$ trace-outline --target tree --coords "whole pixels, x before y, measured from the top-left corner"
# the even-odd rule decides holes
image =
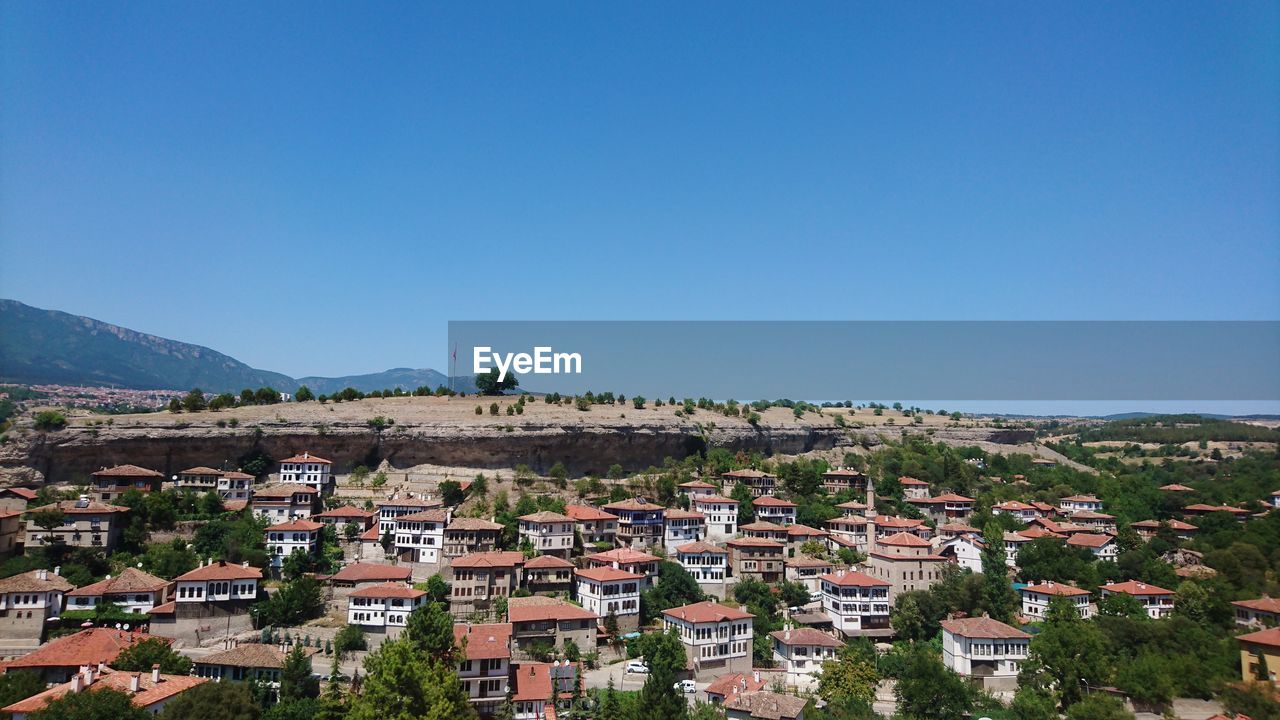
[[[899,595],[891,609],[890,622],[892,627],[899,637],[909,640],[918,641],[926,641],[936,635],[937,631],[931,629],[931,625],[925,617],[920,607],[919,600],[926,594],[921,591],[911,591]]]
[[[436,658],[451,666],[456,658],[457,649],[454,641],[453,630],[453,621],[442,603],[429,602],[420,606],[410,614],[401,638],[406,643],[416,651],[429,657]]]
[[[1131,720],[1134,716],[1125,709],[1123,703],[1117,698],[1105,694],[1094,693],[1085,697],[1079,702],[1074,704],[1068,708],[1066,714],[1067,720]]]
[[[283,662],[280,677],[279,697],[281,702],[288,702],[308,698],[316,698],[319,694],[319,685],[316,679],[312,677],[312,665],[310,655],[301,645],[295,645],[286,656]]]
[[[49,533],[51,533],[54,529],[62,526],[66,520],[66,516],[64,512],[56,508],[45,510],[38,510],[29,514],[28,519],[32,523]]]
[[[201,718],[201,720],[258,720],[260,713],[260,707],[254,700],[247,684],[235,682],[214,682],[210,681],[197,686],[182,693],[167,702],[159,716],[159,720],[188,720],[192,718]]]
[[[1116,685],[1130,696],[1134,704],[1151,708],[1161,708],[1172,700],[1175,690],[1171,669],[1160,655],[1151,651],[1144,651],[1132,660],[1118,664]]]
[[[817,694],[829,703],[842,703],[850,700],[865,703],[873,703],[879,678],[874,664],[851,646],[845,645],[839,649],[836,660],[823,663],[818,676]]]
[[[424,587],[419,588],[427,592],[431,602],[447,604],[449,595],[449,587],[440,574],[431,575],[424,584]]]
[[[203,391],[198,388],[194,388],[183,397],[182,403],[184,410],[188,412],[197,412],[205,410],[207,406]]]
[[[1103,616],[1126,617],[1136,620],[1143,620],[1149,618],[1139,599],[1126,593],[1113,592],[1102,598],[1098,603],[1098,613]]]
[[[674,689],[677,671],[683,670],[686,663],[686,656],[678,632],[673,629],[666,633],[644,636],[650,639],[645,657],[650,672],[639,694],[631,716],[632,720],[679,720],[686,717],[688,706],[681,694]]]
[[[67,424],[66,418],[62,413],[54,411],[43,411],[36,413],[33,424],[34,429],[41,431],[55,431],[63,429]]]
[[[751,489],[744,483],[740,482],[735,484],[731,492],[731,499],[738,501],[738,524],[739,526],[753,522],[755,518],[755,514]]]
[[[367,646],[364,633],[359,626],[351,625],[345,625],[335,634],[334,641],[334,651],[337,655],[342,656],[350,652],[357,650],[364,650]]]
[[[609,678],[606,690],[603,696],[600,700],[599,710],[597,714],[597,720],[622,720],[620,704],[615,688],[614,682],[611,674]]]
[[[323,607],[323,600],[320,586],[313,577],[303,576],[290,581],[274,593],[269,598],[254,605],[252,610],[258,625],[296,626],[308,619],[318,616]]]
[[[1104,638],[1095,624],[1081,620],[1071,602],[1062,596],[1055,596],[1050,601],[1043,630],[1031,640],[1028,659],[1023,668],[1020,685],[1056,689],[1060,705],[1066,707],[1079,701],[1088,685],[1097,686],[1105,684],[1110,677]]]
[[[456,672],[439,657],[423,654],[404,639],[385,642],[364,660],[366,675],[362,683],[360,694],[353,699],[347,720],[419,720],[423,718],[458,719],[476,717]]]
[[[168,411],[171,413],[177,414],[182,412],[182,403],[180,398],[175,397],[171,398],[167,406]]]
[[[970,691],[964,680],[943,665],[940,659],[923,646],[914,646],[907,656],[904,671],[898,680],[895,690],[900,712],[906,717],[915,720],[952,720],[966,716],[972,706]]]
[[[300,402],[305,402],[315,400],[315,394],[305,385],[301,385],[294,394],[295,401]]]
[[[680,564],[665,560],[659,563],[657,582],[650,588],[641,593],[640,611],[642,622],[646,624],[659,616],[664,610],[701,601],[705,597],[695,579]]]
[[[122,651],[111,664],[112,669],[127,672],[150,672],[155,664],[159,664],[163,674],[186,675],[190,673],[191,660],[175,652],[166,640],[158,638],[149,638],[132,645]]]
[[[984,603],[990,617],[1005,623],[1013,621],[1018,605],[1018,596],[1009,581],[1007,573],[1006,553],[1002,526],[995,522],[989,522],[984,529],[984,546],[981,555]]]
[[[1025,687],[1017,691],[1009,708],[1012,720],[1058,720],[1058,715],[1056,703],[1052,695],[1046,691],[1035,688]]]
[[[1212,611],[1212,600],[1208,592],[1198,583],[1191,580],[1187,580],[1180,584],[1175,593],[1174,613],[1187,618],[1196,622],[1205,622],[1209,617]]]
[[[67,693],[49,702],[43,709],[27,716],[33,720],[151,720],[152,716],[145,710],[133,705],[129,694],[111,689],[101,689],[90,692]]]
[[[0,707],[4,707],[42,692],[46,689],[45,684],[37,672],[33,671],[15,671],[0,675]]]
[[[438,488],[441,494],[443,503],[448,506],[456,506],[461,504],[465,499],[465,494],[462,489],[460,483],[450,480],[440,482]]]
[[[517,377],[512,373],[507,373],[504,379],[499,379],[500,372],[495,368],[486,373],[476,375],[474,381],[478,393],[482,395],[503,395],[505,391],[518,387],[519,383]]]

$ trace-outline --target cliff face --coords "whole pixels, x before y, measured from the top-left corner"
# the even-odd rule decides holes
[[[754,428],[741,424],[702,430],[689,425],[656,424],[521,424],[511,429],[443,424],[397,425],[379,434],[364,426],[327,426],[323,431],[303,425],[281,423],[258,428],[174,427],[71,427],[55,433],[28,433],[0,446],[0,485],[77,481],[103,467],[127,463],[155,469],[169,476],[195,465],[235,467],[248,455],[260,452],[275,460],[305,451],[332,460],[340,474],[360,464],[372,467],[384,459],[397,469],[427,464],[494,469],[509,468],[522,463],[541,473],[561,461],[572,474],[604,473],[614,462],[631,471],[662,463],[665,457],[680,458],[709,446],[773,455],[832,449],[862,441],[860,437],[840,428],[802,425]],[[1030,438],[1026,430],[937,430],[933,438],[954,443],[977,442],[1019,443]],[[870,442],[879,443],[879,436],[869,435]]]

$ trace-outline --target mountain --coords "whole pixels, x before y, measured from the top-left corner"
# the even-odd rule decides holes
[[[449,379],[435,370],[398,368],[379,373],[338,378],[309,377],[298,380],[284,374],[253,368],[231,357],[202,346],[167,339],[77,315],[32,307],[16,301],[0,299],[0,382],[28,384],[53,384],[184,390],[198,387],[208,392],[238,392],[245,388],[272,387],[289,393],[305,383],[317,394],[328,394],[350,386],[365,392],[399,387],[408,390],[423,386],[449,385]],[[454,385],[460,391],[474,391],[471,378],[455,378]]]

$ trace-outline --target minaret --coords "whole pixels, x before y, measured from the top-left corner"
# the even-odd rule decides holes
[[[876,530],[875,519],[876,515],[875,502],[874,479],[868,476],[867,492],[865,516],[867,523],[867,550],[868,554],[874,550],[876,545]]]

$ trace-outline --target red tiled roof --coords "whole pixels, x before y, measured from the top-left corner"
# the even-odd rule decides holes
[[[728,710],[746,712],[753,718],[761,720],[793,720],[800,717],[808,701],[804,698],[762,690],[757,692],[741,693],[725,698],[724,707]]]
[[[121,513],[130,511],[128,507],[118,506],[91,500],[82,506],[79,500],[63,500],[36,508],[29,508],[25,511],[29,514],[43,511],[58,510],[65,514],[90,514]]]
[[[69,596],[99,597],[108,594],[116,594],[138,592],[157,592],[168,586],[170,582],[132,567],[126,567],[117,577],[110,577],[102,581],[78,588],[68,593]]]
[[[428,522],[444,524],[450,522],[451,512],[447,509],[438,509],[440,508],[421,511],[399,516],[394,519],[396,523],[405,522]]]
[[[999,509],[1009,511],[1015,511],[1036,510],[1034,506],[1018,501],[1006,501],[993,506],[994,509]]]
[[[172,615],[176,610],[176,601],[171,601],[160,605],[153,607],[149,614],[154,616],[157,615]]]
[[[1113,540],[1112,536],[1103,534],[1085,533],[1084,532],[1075,534],[1066,540],[1068,545],[1081,547],[1096,548],[1100,548]]]
[[[391,598],[414,599],[425,596],[426,592],[403,584],[391,583],[382,583],[355,590],[348,597],[359,598]]]
[[[359,535],[359,539],[362,541],[379,541],[381,538],[380,526],[375,525],[370,528]]]
[[[679,607],[664,610],[663,614],[686,622],[697,623],[719,622],[755,618],[752,614],[748,612],[709,601],[705,601]]]
[[[222,473],[223,477],[228,479],[247,480],[252,480],[256,477],[250,474],[238,471],[227,471]]]
[[[746,537],[732,539],[726,542],[726,545],[733,547],[751,547],[766,548],[782,550],[784,546],[772,540],[761,538],[756,538]]]
[[[717,486],[700,480],[693,480],[677,485],[681,488],[700,489],[713,489]]]
[[[288,522],[267,526],[266,531],[297,531],[310,532],[322,529],[324,524],[304,519],[295,519]]]
[[[769,521],[758,520],[756,521],[739,526],[739,530],[745,532],[785,532],[786,527]]]
[[[974,499],[953,493],[945,493],[931,498],[936,502],[969,503],[974,502]]]
[[[647,553],[629,548],[618,548],[616,549],[587,555],[585,559],[590,562],[597,563],[613,563],[624,564],[653,563],[660,562],[661,558]]]
[[[1158,489],[1163,491],[1184,492],[1192,492],[1194,489],[1185,485],[1174,483],[1159,487]]]
[[[889,587],[891,583],[857,571],[842,571],[822,575],[820,579],[838,586],[877,587]]]
[[[206,678],[187,675],[174,675],[160,674],[158,683],[153,681],[151,673],[132,673],[108,669],[100,674],[96,674],[92,683],[87,689],[92,692],[104,688],[131,695],[130,703],[137,708],[147,709],[210,680]],[[30,714],[42,710],[51,702],[72,691],[72,682],[67,682],[0,709],[0,713],[15,713]],[[133,676],[137,676],[139,688],[136,694],[130,691]]]
[[[574,564],[568,560],[552,555],[540,555],[525,562],[525,569],[529,570],[542,569],[573,568]]]
[[[795,503],[772,496],[766,495],[752,500],[752,505],[762,507],[797,507]]]
[[[453,568],[464,567],[515,567],[524,564],[524,557],[522,553],[514,551],[489,551],[487,552],[473,553],[454,559],[451,564]]]
[[[757,681],[751,673],[732,673],[716,677],[707,688],[705,692],[709,695],[729,696],[736,687],[739,692],[746,693],[763,690],[770,682],[768,678],[762,677]]]
[[[521,521],[536,523],[570,523],[574,519],[564,514],[548,511],[540,511],[517,518]]]
[[[849,501],[847,502],[841,503],[835,506],[836,508],[854,510],[864,510],[868,507],[866,504],[856,501]]]
[[[1167,524],[1172,530],[1179,531],[1195,531],[1199,529],[1195,526],[1175,519],[1163,520],[1165,521],[1151,519],[1131,523],[1131,527],[1157,530],[1163,524]]]
[[[335,581],[357,583],[362,582],[391,581],[395,580],[408,581],[412,575],[412,571],[410,567],[388,565],[376,563],[357,562],[342,567],[338,572],[332,575],[330,579]]]
[[[656,511],[663,510],[662,506],[650,503],[644,500],[636,498],[629,499],[604,505],[604,510]]]
[[[710,543],[700,540],[677,546],[675,549],[677,553],[689,554],[710,553],[723,555],[727,555],[728,551],[725,549]]]
[[[685,510],[678,508],[673,508],[665,511],[664,515],[667,520],[680,519],[705,519],[705,515],[701,512]]]
[[[315,456],[308,455],[310,454],[305,452],[303,454],[290,457],[279,461],[280,464],[291,463],[297,464],[302,463],[333,464],[329,460]]]
[[[930,547],[930,543],[914,534],[906,532],[900,532],[877,540],[877,544],[884,545],[906,547]]]
[[[58,638],[43,645],[32,652],[8,663],[8,668],[67,667],[96,666],[100,663],[110,664],[125,649],[138,642],[158,637],[145,634],[106,628],[90,628],[71,635]],[[159,638],[167,643],[172,641],[167,638]]]
[[[580,505],[567,505],[565,514],[577,521],[587,521],[618,520],[617,516],[596,508],[590,506]]]
[[[222,471],[204,466],[195,467],[180,471],[178,475],[209,475],[222,477],[223,473]]]
[[[139,477],[154,478],[164,478],[163,473],[138,466],[129,464],[125,464],[109,468],[105,468],[90,474],[95,477],[124,477],[135,478]]]
[[[464,649],[464,660],[472,660],[510,659],[511,655],[510,643],[512,632],[512,625],[508,623],[494,623],[490,624],[455,624],[452,629],[456,646]]]
[[[478,518],[454,518],[445,529],[446,532],[481,531],[497,531],[505,528],[502,524]]]
[[[798,645],[832,647],[842,647],[844,644],[830,635],[812,628],[794,628],[787,630],[780,630],[769,633],[771,637],[786,645]]]
[[[245,565],[229,564],[221,560],[215,563],[197,568],[175,579],[175,582],[196,581],[236,580],[243,579],[261,579],[262,575],[261,569]]]
[[[563,600],[544,596],[517,597],[508,598],[508,618],[511,623],[538,622],[553,620],[598,620],[599,616],[588,610]]]
[[[575,576],[582,577],[597,582],[608,582],[630,580],[643,580],[644,576],[635,574],[611,567],[594,567],[596,568],[581,569],[575,570]]]
[[[1264,596],[1260,598],[1237,601],[1231,602],[1232,605],[1256,611],[1276,614],[1280,614],[1280,599]]]
[[[296,494],[314,495],[319,493],[316,489],[307,485],[296,483],[281,484],[265,486],[259,489],[255,489],[252,498],[255,503],[259,500],[289,498]]]
[[[0,579],[0,594],[17,593],[40,593],[54,591],[67,592],[73,590],[75,586],[71,582],[49,570],[37,569]]]
[[[1030,638],[1029,634],[989,617],[978,617],[944,620],[940,623],[943,628],[952,634],[970,638],[995,639],[1023,639]]]
[[[1031,584],[1022,588],[1022,592],[1029,592],[1050,595],[1073,596],[1090,595],[1088,591],[1064,583],[1054,582],[1046,582],[1038,584]]]
[[[368,519],[373,517],[375,513],[368,511],[349,505],[343,505],[313,515],[313,517],[340,518],[355,518]]]
[[[548,701],[552,693],[551,665],[544,663],[522,663],[512,669],[512,677],[515,682],[511,701]],[[548,702],[543,710],[545,717],[541,720],[555,720],[555,706]],[[577,669],[575,674],[581,691],[583,680],[581,664],[575,664]],[[572,693],[561,692],[557,695],[561,699],[570,697]]]
[[[1118,583],[1109,583],[1101,586],[1101,589],[1110,592],[1134,595],[1174,595],[1173,591],[1148,584],[1130,580]]]
[[[901,476],[897,479],[900,485],[911,486],[926,486],[929,484],[914,477],[906,476]]]
[[[938,531],[945,531],[957,533],[980,533],[978,529],[963,523],[948,523],[938,527]]]
[[[705,495],[691,499],[694,506],[701,505],[740,505],[739,501],[718,495]]]
[[[1074,502],[1079,502],[1100,503],[1100,500],[1096,497],[1092,495],[1074,495],[1062,498],[1060,502],[1065,502],[1069,501]]]
[[[0,493],[8,492],[28,500],[36,499],[37,495],[37,492],[28,488],[16,487],[12,487],[8,488],[0,489]]]
[[[788,567],[806,568],[815,567],[832,567],[832,563],[828,561],[802,554],[791,558],[787,558],[783,563]]]
[[[807,536],[811,537],[822,536],[829,534],[825,531],[817,529],[801,524],[796,523],[785,527],[786,532],[790,536]]]
[[[1239,642],[1272,647],[1280,647],[1280,628],[1271,628],[1242,635],[1237,637]]]

